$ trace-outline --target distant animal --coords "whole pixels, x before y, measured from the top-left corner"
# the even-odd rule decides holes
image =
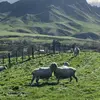
[[[45,50],[43,49],[41,49],[37,51],[41,54],[44,54],[45,52]]]
[[[36,68],[32,73],[33,76],[31,82],[31,86],[33,82],[36,78],[36,84],[39,84],[39,81],[38,83],[39,79],[43,79],[50,80],[48,79],[52,76],[53,68],[56,68],[54,66],[56,65],[52,64],[48,67],[44,67]]]
[[[54,72],[54,74],[57,80],[57,83],[59,83],[59,80],[62,79],[70,78],[70,83],[72,81],[72,77],[75,78],[76,82],[78,82],[78,79],[75,75],[76,69],[72,67],[63,66],[59,67],[58,66],[55,62],[52,69]]]
[[[73,50],[74,56],[75,56],[79,55],[80,51],[79,47],[75,47]]]
[[[2,71],[6,69],[7,69],[7,65],[3,65],[5,66],[0,66],[0,71]]]

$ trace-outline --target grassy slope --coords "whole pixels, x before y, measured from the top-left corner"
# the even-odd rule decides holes
[[[100,34],[100,30],[99,25],[91,22],[92,23],[88,22],[84,22],[76,20],[73,20],[72,24],[73,23],[77,24],[75,25],[80,25],[81,27],[81,28],[77,26],[72,26],[68,24],[70,22],[66,21],[60,22],[44,23],[38,22],[39,23],[34,23],[34,27],[33,25],[24,25],[20,26],[20,22],[18,27],[18,25],[16,26],[15,24],[11,25],[4,24],[0,25],[0,34],[5,35],[1,33],[4,31],[9,33],[9,31],[10,31],[14,32],[11,34],[15,35],[15,31],[17,33],[19,33],[19,32],[16,31],[21,30],[25,33],[26,32],[27,34],[27,32],[31,34],[38,34],[36,33],[42,34],[49,35],[47,34],[51,35],[49,34],[53,35],[51,34],[60,35],[64,36],[62,35],[66,35],[70,34],[68,35],[76,34],[82,32],[93,32],[98,34],[99,36]],[[22,33],[20,31],[20,35],[21,34],[24,34]],[[40,31],[38,30],[42,30],[42,33]]]
[[[9,41],[7,42],[16,41],[24,40],[29,41],[33,43],[52,43],[52,42],[54,39],[57,40],[62,44],[72,45],[73,43],[77,43],[77,45],[82,46],[87,44],[92,46],[93,43],[95,43],[99,44],[100,42],[98,39],[97,41],[95,40],[96,41],[89,39],[79,39],[72,37],[68,36],[64,37],[66,36],[53,36],[45,35],[35,34],[31,34],[25,33],[21,34],[17,32],[11,32],[1,31],[0,34],[0,38],[1,36],[0,40],[1,44],[0,42],[0,45],[5,45],[6,47],[5,42],[1,42],[3,41]],[[5,49],[4,50],[5,52]]]
[[[70,15],[66,13],[59,7],[51,6],[51,10],[46,13],[43,14],[47,15],[49,12],[49,20],[52,22],[43,22],[39,20],[35,20],[33,19],[38,17],[36,15],[28,14],[17,18],[13,17],[7,17],[6,15],[1,19],[5,18],[4,19],[0,24],[0,30],[3,31],[9,31],[18,32],[19,29],[24,31],[27,32],[34,34],[35,33],[50,35],[50,34],[66,36],[64,35],[71,35],[76,34],[82,32],[91,32],[98,33],[100,35],[99,21],[100,20],[95,17],[96,16],[90,15],[83,10],[81,10],[75,6],[73,4],[69,9],[71,8],[73,12],[73,10],[75,10],[75,14]],[[82,16],[86,21],[82,20],[81,21],[77,20],[76,19],[74,15],[78,16]],[[74,25],[69,25],[69,23],[70,22]],[[40,14],[39,14],[40,16],[42,15]]]
[[[43,85],[42,83],[46,82],[41,80],[40,79],[40,84],[42,84],[40,87],[32,87],[28,85],[30,83],[31,79],[31,73],[34,68],[41,66],[46,66],[55,61],[56,63],[57,61],[58,65],[62,65],[63,63],[64,62],[69,60],[72,56],[70,53],[59,54],[46,56],[44,57],[37,58],[28,62],[18,65],[13,66],[7,70],[4,70],[6,71],[0,73],[0,99],[3,100],[14,100],[16,97],[16,100],[56,100],[95,100],[99,100],[100,96],[100,88],[99,84],[100,80],[100,58],[100,54],[95,52],[81,52],[79,56],[70,60],[69,63],[70,61],[71,66],[75,67],[77,70],[77,74],[76,74],[79,80],[79,81],[77,84],[74,79],[71,83],[68,83],[68,80],[61,80],[59,85],[49,85],[45,84]],[[48,81],[51,82],[56,82],[55,77],[53,77]]]

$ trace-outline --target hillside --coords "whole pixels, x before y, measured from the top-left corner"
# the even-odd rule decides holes
[[[99,100],[100,98],[100,64],[99,66],[100,60],[100,54],[96,52],[81,52],[80,55],[72,59],[71,60],[72,54],[70,53],[64,53],[52,55],[45,56],[41,57],[38,57],[34,59],[24,63],[16,65],[14,65],[10,68],[2,72],[0,72],[0,99],[3,100],[14,100],[16,97],[16,100],[57,100],[67,100],[65,99],[72,100],[91,100],[91,99],[95,100]],[[73,79],[71,83],[70,84],[68,79],[62,80],[61,79],[59,84],[56,84],[56,80],[54,76],[51,78],[50,79],[48,85],[45,80],[40,80],[40,85],[38,86],[30,86],[29,84],[31,80],[32,77],[31,74],[34,69],[39,67],[42,66],[48,66],[52,63],[50,62],[58,62],[56,63],[60,66],[67,61],[71,64],[69,65],[72,66],[77,69],[76,74],[76,75],[78,78],[78,83]],[[11,61],[14,61],[15,57],[14,59]]]
[[[12,4],[5,2],[0,3],[0,30],[4,30],[12,32],[27,33],[37,34],[41,34],[57,36],[73,36],[76,34],[84,33],[84,32],[88,34],[87,32],[91,32],[95,35],[96,34],[99,38],[100,40],[100,27],[99,29],[100,21],[100,17],[99,8],[93,7],[92,7],[88,4],[87,4],[86,0],[64,0],[21,0],[17,2]],[[83,37],[84,39],[84,34]],[[86,34],[85,37],[87,36]],[[88,36],[87,38],[89,38]],[[93,40],[93,37],[92,38]]]

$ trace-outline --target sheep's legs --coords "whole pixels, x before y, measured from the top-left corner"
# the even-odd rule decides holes
[[[72,77],[70,77],[70,83],[72,81]]]
[[[35,77],[33,76],[30,84],[32,85],[33,81],[34,81]]]
[[[39,83],[38,80],[39,82],[39,77],[36,78],[36,83],[39,84]]]
[[[78,82],[78,78],[74,75],[73,77],[77,80],[75,81]]]

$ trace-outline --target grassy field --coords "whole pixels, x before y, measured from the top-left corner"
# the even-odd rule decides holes
[[[10,32],[4,31],[0,31],[0,38],[1,36],[0,41],[14,41],[19,40],[17,41],[24,40],[31,40],[33,42],[41,42],[39,43],[43,42],[46,43],[50,42],[48,43],[52,42],[53,39],[58,40],[62,43],[66,44],[66,43],[70,44],[75,43],[80,44],[84,44],[86,41],[87,45],[89,43],[95,42],[99,43],[100,41],[99,40],[85,39],[81,39],[68,36],[53,36],[47,35],[35,34],[31,34],[25,33],[21,34],[17,32]]]
[[[76,57],[71,59],[72,55],[71,53],[64,53],[52,55],[45,56],[36,58],[27,62],[21,64],[15,65],[8,69],[2,72],[0,72],[0,100],[15,100],[13,99],[20,100],[61,100],[100,100],[100,53],[89,51],[91,52],[81,52],[79,56]],[[54,76],[51,77],[48,84],[47,84],[45,80],[40,80],[40,85],[38,86],[30,86],[29,84],[31,80],[32,76],[31,74],[33,69],[42,66],[48,66],[52,63],[50,62],[57,62],[59,66],[63,64],[63,62],[67,62],[65,61],[69,61],[70,65],[77,69],[77,71],[76,75],[78,78],[79,82],[77,84],[74,79],[73,79],[71,83],[70,84],[68,79],[64,80],[60,80],[60,84],[56,84],[56,80]]]

